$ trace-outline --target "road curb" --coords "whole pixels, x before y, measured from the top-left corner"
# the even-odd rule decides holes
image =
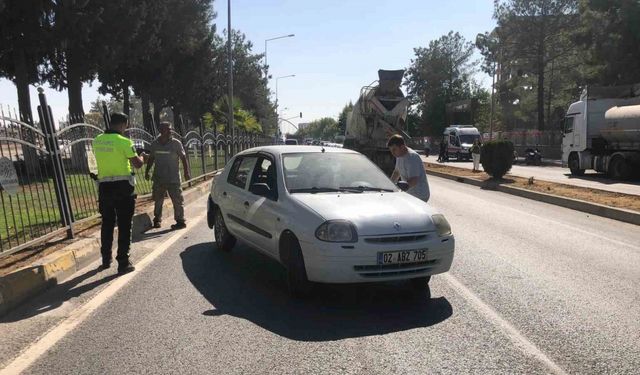
[[[60,283],[72,275],[100,258],[99,230],[90,237],[77,239],[62,249],[39,260],[32,265],[15,271],[0,277],[0,317],[30,298]],[[146,231],[152,227],[153,206],[135,215],[133,219],[132,233],[134,237]],[[193,202],[209,193],[211,180],[210,180],[191,188],[186,189],[183,194],[185,205]],[[173,216],[173,208],[170,199],[166,199],[163,208],[163,218],[169,218]]]
[[[443,178],[484,188],[488,188],[505,193],[546,203],[563,207],[586,213],[603,217],[636,225],[640,225],[640,214],[634,211],[611,207],[595,203],[538,192],[510,186],[503,185],[498,183],[489,183],[468,177],[457,176],[427,169],[425,173]]]

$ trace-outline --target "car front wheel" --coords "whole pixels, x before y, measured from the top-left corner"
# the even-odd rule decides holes
[[[221,209],[219,207],[215,210],[214,223],[214,234],[216,243],[218,250],[227,252],[232,250],[236,242],[236,238],[231,235],[227,229]]]
[[[431,299],[431,293],[429,284],[431,276],[425,276],[427,277],[422,277],[411,279],[410,282],[412,287],[415,292],[420,294],[424,294],[427,299]]]
[[[299,243],[295,238],[289,239],[288,248],[289,252],[287,266],[287,279],[289,294],[295,298],[302,298],[307,296],[311,293],[312,285],[307,277],[305,263]]]

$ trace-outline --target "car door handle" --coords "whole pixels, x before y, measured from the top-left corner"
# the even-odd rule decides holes
[[[247,201],[245,201],[244,204],[245,207],[249,208],[250,207],[250,203]]]

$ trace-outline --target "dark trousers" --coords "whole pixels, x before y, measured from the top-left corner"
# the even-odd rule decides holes
[[[131,234],[132,220],[135,208],[135,202],[136,196],[134,192],[134,187],[130,185],[128,181],[118,181],[114,182],[104,182],[99,184],[99,211],[102,216],[101,237],[101,251],[103,262],[111,262],[114,227],[117,221],[119,233],[118,234],[118,248],[116,258],[119,264],[123,266],[127,264],[129,260],[129,254],[131,239]]]

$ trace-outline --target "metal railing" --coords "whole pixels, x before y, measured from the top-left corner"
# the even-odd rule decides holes
[[[560,159],[562,154],[562,148],[563,134],[561,131],[553,130],[542,131],[534,130],[516,130],[507,132],[499,131],[493,132],[493,139],[505,139],[511,141],[518,153],[524,152],[527,148],[534,147],[538,147],[546,159]],[[489,134],[484,132],[483,137],[485,141],[489,139]]]
[[[83,220],[98,217],[98,201],[97,186],[90,174],[90,161],[93,155],[92,143],[94,138],[103,132],[107,126],[108,116],[103,115],[104,121],[100,124],[86,124],[84,116],[69,116],[69,124],[60,128],[56,127],[44,93],[39,92],[38,123],[31,118],[20,118],[14,110],[0,104],[0,256],[9,254],[52,237],[62,235],[73,239],[75,225]],[[249,148],[272,143],[272,139],[258,134],[239,133],[235,137],[214,131],[208,131],[200,124],[198,128],[188,131],[184,135],[174,132],[174,136],[181,140],[187,153],[192,181],[205,178],[209,174],[223,167],[233,154]],[[148,149],[155,137],[139,124],[132,124],[126,133],[138,147]],[[152,183],[144,178],[145,167],[136,170],[136,191],[139,196],[145,196],[151,193]]]

